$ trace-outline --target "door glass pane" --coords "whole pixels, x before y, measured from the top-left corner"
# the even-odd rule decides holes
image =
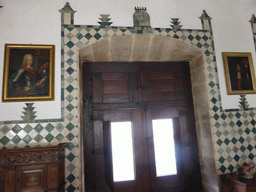
[[[154,148],[155,153],[156,171],[157,177],[164,176],[172,175],[176,175],[177,173],[176,163],[175,152],[174,140],[173,127],[173,123],[172,119],[158,119],[152,121],[153,126],[153,130]]]
[[[115,182],[122,181],[134,180],[135,179],[134,168],[133,145],[132,138],[132,131],[131,122],[111,122],[111,135],[112,147],[113,169],[113,177]]]

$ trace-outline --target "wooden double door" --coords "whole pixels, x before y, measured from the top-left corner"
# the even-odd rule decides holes
[[[199,191],[202,189],[200,167],[198,157],[197,143],[192,101],[189,68],[189,63],[149,63],[142,62],[138,63],[88,63],[84,64],[83,72],[84,94],[84,122],[85,158],[85,182],[88,188],[92,191],[99,191],[132,192],[139,191],[143,192],[152,191]],[[133,180],[114,182],[113,177],[112,151],[111,136],[111,122],[131,122],[134,159],[134,168],[135,176]],[[175,150],[175,156],[177,173],[163,176],[157,176],[153,130],[152,121],[158,119],[171,119],[173,123],[172,127],[173,135]]]

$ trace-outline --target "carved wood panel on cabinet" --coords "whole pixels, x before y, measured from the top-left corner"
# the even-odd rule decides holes
[[[66,144],[60,144],[60,145],[52,147],[29,148],[25,149],[14,149],[8,150],[6,149],[0,150],[0,191],[4,192],[59,192],[64,191],[65,180],[64,171],[64,162],[65,156],[64,151]]]

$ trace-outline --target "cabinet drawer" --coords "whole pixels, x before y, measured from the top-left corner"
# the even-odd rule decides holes
[[[44,165],[38,165],[36,166],[28,166],[20,167],[19,176],[20,180],[20,191],[23,192],[27,192],[38,191],[36,192],[44,191],[47,189],[46,186],[46,166]]]

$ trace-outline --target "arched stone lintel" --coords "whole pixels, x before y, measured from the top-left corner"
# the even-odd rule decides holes
[[[130,35],[109,37],[98,41],[95,41],[85,46],[79,50],[80,60],[82,62],[88,61],[95,62],[125,61],[131,62],[136,61],[188,61],[201,54],[201,50],[195,46],[186,43],[180,40],[169,37],[162,36],[149,34],[140,34],[138,35]]]

